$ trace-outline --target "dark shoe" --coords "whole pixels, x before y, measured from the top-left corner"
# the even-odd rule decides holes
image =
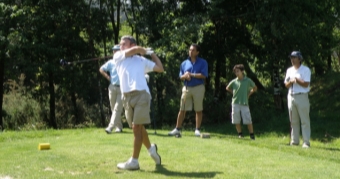
[[[290,142],[290,145],[293,146],[298,146],[299,144],[300,143],[296,143]]]

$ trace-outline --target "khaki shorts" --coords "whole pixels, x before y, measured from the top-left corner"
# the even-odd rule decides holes
[[[128,123],[137,124],[148,124],[151,122],[150,117],[150,104],[151,96],[144,90],[142,91],[135,91],[127,93],[124,93],[123,98],[123,104],[125,111],[125,113]]]
[[[242,115],[243,124],[252,124],[252,121],[249,106],[242,105],[236,104],[232,104],[232,124],[240,124],[241,122],[241,117]]]
[[[192,87],[185,87],[185,85],[182,89],[182,93],[180,106],[180,110],[183,111],[191,111],[192,109],[192,105],[194,105],[194,110],[197,111],[202,111],[203,109],[203,102],[205,90],[205,86],[202,84],[203,85],[199,85]],[[185,102],[185,106],[184,104]]]

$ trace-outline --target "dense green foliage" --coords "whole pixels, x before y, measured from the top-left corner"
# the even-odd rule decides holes
[[[107,93],[107,81],[97,72],[104,60],[96,60],[63,67],[59,64],[60,58],[70,62],[97,57],[105,57],[111,54],[110,48],[119,42],[119,37],[128,34],[135,36],[139,45],[153,47],[163,63],[166,71],[164,74],[151,74],[150,88],[153,96],[153,120],[157,120],[157,126],[166,125],[174,125],[178,110],[182,84],[178,77],[180,63],[187,57],[188,50],[190,43],[199,43],[202,48],[200,55],[209,62],[209,77],[206,82],[206,92],[204,104],[204,123],[218,124],[229,119],[231,97],[225,91],[226,84],[234,77],[231,69],[236,64],[241,63],[245,65],[247,75],[252,78],[260,90],[250,99],[253,119],[258,122],[275,117],[277,113],[285,112],[283,105],[276,105],[273,96],[273,87],[282,85],[281,81],[290,63],[286,56],[293,50],[301,50],[306,63],[312,70],[314,78],[320,78],[330,71],[339,71],[340,51],[340,21],[339,16],[340,2],[336,0],[319,1],[315,0],[299,1],[293,0],[255,1],[233,0],[229,1],[221,0],[188,0],[184,1],[166,0],[133,0],[127,1],[107,0],[81,1],[57,0],[53,1],[41,0],[28,0],[22,1],[0,0],[0,82],[3,86],[0,91],[1,121],[0,126],[13,129],[27,125],[30,120],[24,121],[15,117],[14,111],[25,108],[4,103],[2,99],[25,100],[22,104],[33,104],[36,117],[45,127],[64,128],[87,126],[106,126],[110,114]],[[23,79],[21,88],[26,88],[25,94],[21,90],[13,92],[11,86],[15,80],[19,85]],[[285,90],[281,90],[278,103],[284,103]],[[13,94],[27,97],[14,98]],[[278,74],[278,80],[274,79],[274,74]],[[192,119],[191,113],[187,118]],[[266,109],[266,113],[260,112]]]

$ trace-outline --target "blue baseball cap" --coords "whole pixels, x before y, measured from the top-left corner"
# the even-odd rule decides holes
[[[292,51],[289,57],[289,58],[292,57],[298,57],[301,61],[303,58],[302,53],[299,51],[293,51],[293,53]]]
[[[120,46],[118,45],[114,45],[116,46],[112,47],[112,50],[117,50],[115,51],[120,50]]]

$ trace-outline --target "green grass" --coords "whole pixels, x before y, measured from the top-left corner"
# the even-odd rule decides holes
[[[132,151],[133,135],[131,129],[124,129],[124,133],[108,135],[101,129],[94,128],[66,130],[14,131],[0,132],[0,179],[61,178],[123,178],[127,179],[134,178],[142,179],[147,178],[203,178],[240,179],[255,178],[264,179],[281,178],[294,179],[298,178],[305,179],[314,178],[321,179],[340,178],[340,125],[339,121],[340,97],[339,89],[340,73],[333,72],[313,80],[310,94],[311,108],[310,116],[311,120],[311,148],[305,150],[301,146],[288,146],[289,140],[289,123],[287,110],[281,111],[274,111],[275,115],[266,115],[262,119],[254,118],[254,128],[257,140],[251,141],[248,136],[243,139],[237,139],[235,127],[229,123],[211,125],[203,124],[202,131],[211,133],[211,139],[203,139],[194,137],[193,132],[187,129],[194,127],[193,124],[187,125],[182,138],[170,137],[166,135],[171,129],[158,130],[156,135],[153,130],[149,130],[151,142],[157,143],[162,160],[162,165],[156,167],[153,161],[148,155],[146,149],[142,148],[139,160],[141,169],[137,171],[123,171],[116,168],[117,163],[126,161],[131,155]],[[42,151],[38,150],[38,143],[50,143],[52,149]],[[269,114],[274,112],[263,109],[263,114]],[[244,135],[248,134],[244,125]],[[255,106],[251,106],[251,111]]]
[[[0,133],[0,178],[110,178],[238,178],[295,178],[340,178],[340,140],[336,138],[327,142],[316,140],[311,141],[311,148],[305,150],[301,146],[288,146],[288,135],[272,132],[263,132],[256,136],[256,140],[252,141],[247,137],[239,140],[236,135],[232,135],[234,129],[232,125],[216,127],[219,133],[211,133],[211,139],[202,139],[194,136],[192,131],[184,131],[181,139],[167,136],[168,130],[158,130],[156,135],[153,130],[149,130],[149,135],[151,142],[157,143],[162,160],[162,165],[157,168],[143,146],[139,160],[141,169],[137,171],[123,171],[116,168],[117,163],[126,161],[131,156],[133,136],[131,129],[125,129],[124,133],[108,135],[101,129],[92,128],[88,129],[35,131],[23,131],[19,132],[9,131]],[[38,143],[50,143],[52,149],[39,151]]]

